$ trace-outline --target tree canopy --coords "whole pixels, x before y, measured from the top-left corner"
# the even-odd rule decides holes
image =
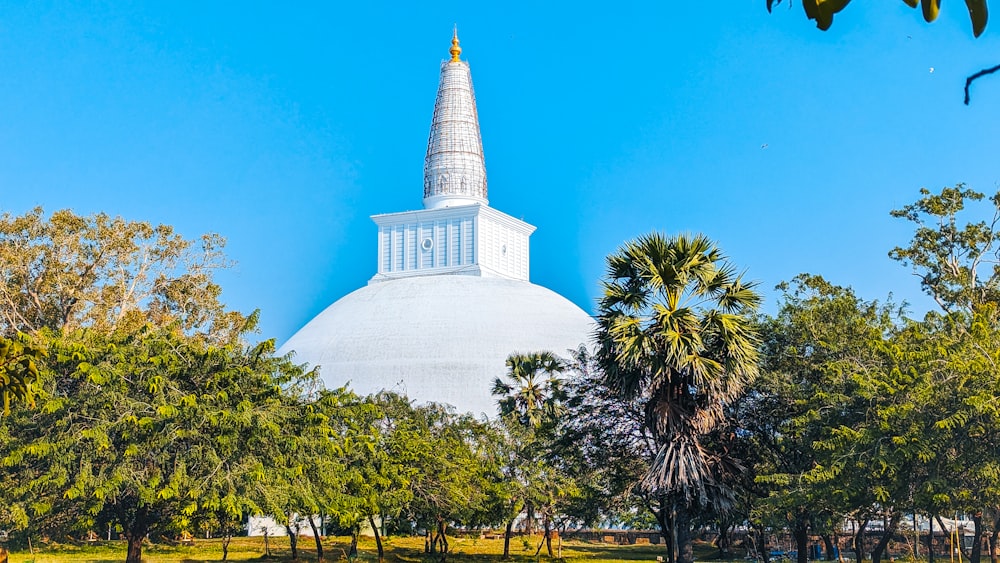
[[[730,532],[743,522],[755,552],[766,559],[768,538],[781,529],[794,536],[802,562],[810,535],[827,542],[845,517],[858,523],[853,543],[857,559],[884,560],[905,513],[934,521],[960,510],[974,515],[973,563],[980,563],[982,542],[1000,540],[1000,284],[997,219],[1000,215],[1000,193],[989,198],[960,184],[921,196],[891,214],[915,225],[911,239],[888,253],[909,268],[940,307],[917,319],[890,301],[867,300],[815,274],[803,274],[781,285],[777,313],[762,316],[756,289],[707,236],[651,234],[626,243],[610,257],[598,309],[596,352],[581,347],[566,361],[549,352],[512,353],[492,388],[499,409],[495,420],[477,420],[440,404],[413,405],[405,396],[385,393],[360,398],[348,389],[322,390],[315,371],[275,354],[273,341],[249,342],[256,318],[225,310],[210,276],[213,266],[192,257],[181,239],[158,239],[141,227],[123,239],[101,229],[110,218],[57,212],[47,224],[40,211],[1,220],[0,251],[34,257],[3,269],[4,331],[0,336],[0,390],[5,394],[0,426],[0,521],[20,534],[66,534],[115,525],[129,542],[128,562],[140,561],[143,538],[207,526],[229,538],[249,514],[268,514],[287,527],[294,553],[301,526],[311,527],[321,553],[324,522],[351,533],[355,541],[365,523],[374,530],[380,559],[383,533],[423,533],[428,553],[448,557],[450,527],[505,526],[508,541],[516,523],[545,531],[534,555],[552,551],[552,531],[601,521],[660,527],[671,563],[689,562],[693,531],[708,526],[718,530],[720,555],[728,551]],[[871,521],[883,522],[874,544],[864,542]],[[85,263],[104,273],[88,279]]]
[[[270,340],[250,347],[237,342],[220,345],[206,344],[183,335],[178,329],[146,327],[104,335],[89,330],[51,337],[48,366],[41,383],[45,398],[36,412],[20,411],[11,422],[18,432],[5,435],[2,464],[11,497],[22,505],[24,514],[41,519],[72,516],[83,530],[117,521],[129,540],[129,561],[139,561],[143,537],[154,531],[184,530],[193,515],[206,509],[234,518],[263,511],[264,490],[281,457],[283,429],[303,415],[293,400],[310,381],[300,370],[274,355]]]
[[[107,332],[121,326],[134,327],[149,323],[164,326],[174,324],[189,333],[198,333],[222,340],[230,338],[245,323],[241,314],[226,310],[220,299],[221,289],[213,280],[213,272],[228,265],[222,251],[224,240],[216,234],[206,234],[195,240],[185,239],[170,226],[131,221],[101,213],[82,217],[69,210],[57,211],[46,217],[41,207],[19,216],[0,214],[0,334],[9,336],[17,331],[33,334],[45,328],[70,331],[86,328]]]

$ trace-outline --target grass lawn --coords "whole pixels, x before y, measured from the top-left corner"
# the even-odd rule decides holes
[[[10,563],[47,563],[80,562],[108,563],[124,561],[126,551],[124,542],[98,542],[92,545],[49,545],[36,548],[33,555],[24,550],[10,553]],[[663,555],[663,547],[655,545],[631,545],[623,546],[567,540],[563,544],[563,557],[566,561],[611,562],[655,561],[658,555]],[[192,563],[222,560],[221,540],[196,540],[191,546],[176,546],[160,544],[145,544],[143,551],[144,560],[153,563]],[[271,558],[264,558],[264,539],[259,537],[233,539],[229,549],[229,561],[291,561],[288,537],[269,538]],[[449,538],[450,550],[448,561],[487,563],[499,562],[503,549],[503,539],[479,539]],[[392,537],[385,539],[386,563],[420,563],[440,560],[427,558],[423,552],[423,537]],[[512,562],[517,563],[528,563],[536,560],[534,554],[541,537],[529,538],[514,537],[511,541]],[[349,537],[330,537],[323,542],[326,561],[345,560],[349,544]],[[375,544],[373,538],[363,538],[359,544],[359,560],[369,563],[377,560]],[[300,561],[315,561],[317,557],[313,538],[301,538],[299,542]],[[696,559],[703,560],[709,558],[717,552],[711,546],[696,544]],[[543,547],[541,560],[549,559]],[[554,552],[558,544],[553,541]]]

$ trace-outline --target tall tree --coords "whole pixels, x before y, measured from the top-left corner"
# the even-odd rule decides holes
[[[345,492],[350,502],[343,504],[335,510],[342,524],[353,531],[352,550],[356,547],[356,535],[362,526],[369,525],[375,537],[378,560],[384,560],[384,549],[379,524],[397,517],[414,496],[412,484],[418,472],[418,454],[424,437],[414,430],[413,409],[405,397],[390,393],[381,393],[355,402],[348,402],[330,414],[343,438],[345,469]]]
[[[88,216],[78,215],[69,210],[57,211],[47,218],[40,207],[20,216],[0,215],[0,336],[10,336],[15,332],[36,333],[44,328],[69,331],[90,328],[106,332],[124,324],[132,328],[151,322],[160,326],[177,325],[187,333],[199,332],[224,341],[242,327],[245,320],[239,314],[225,309],[219,300],[221,289],[213,280],[213,272],[228,265],[222,253],[224,241],[219,235],[207,234],[196,240],[185,239],[169,226],[127,220],[100,213]]]
[[[996,367],[1000,361],[1000,269],[996,265],[1000,258],[1000,192],[991,196],[985,206],[986,196],[961,184],[934,192],[921,189],[922,197],[914,203],[892,212],[892,216],[906,219],[916,226],[909,246],[893,248],[889,256],[911,267],[925,292],[934,298],[942,312],[928,314],[922,326],[922,341],[927,349],[923,354],[911,353],[910,357],[923,362],[918,368],[929,376],[928,391],[923,398],[923,404],[932,420],[931,429],[947,447],[935,449],[928,459],[933,467],[920,493],[928,510],[959,509],[973,513],[1000,514],[1000,461],[990,438],[997,433]],[[991,540],[994,546],[1000,530],[1000,516],[984,522],[977,517],[974,542],[976,546],[992,526]],[[977,563],[982,553],[977,548],[972,554]]]
[[[287,396],[300,393],[303,385],[311,384],[306,374],[285,360],[273,356],[273,341],[247,347],[237,340],[224,344],[208,344],[177,329],[146,327],[107,334],[87,330],[52,337],[43,401],[37,412],[4,418],[1,478],[9,492],[35,521],[53,523],[52,518],[73,518],[70,524],[85,529],[115,521],[122,526],[129,545],[127,561],[139,563],[143,539],[150,533],[186,527],[192,516],[205,509],[235,517],[261,511],[270,474],[278,468],[283,430],[303,414]]]
[[[598,310],[598,363],[609,386],[627,400],[643,397],[644,423],[659,449],[642,486],[667,496],[671,503],[669,526],[677,537],[671,560],[687,563],[693,561],[690,524],[697,510],[711,506],[721,509],[733,501],[727,484],[738,470],[723,451],[708,450],[705,438],[725,420],[726,406],[738,399],[757,376],[758,340],[752,317],[761,301],[752,284],[745,282],[713,242],[701,235],[668,237],[654,232],[626,244],[608,258],[608,269]]]
[[[408,430],[415,455],[415,474],[410,483],[414,496],[407,509],[414,522],[428,532],[428,552],[439,554],[443,561],[450,550],[446,529],[453,523],[460,525],[476,522],[482,513],[489,511],[486,493],[490,488],[486,480],[486,469],[478,452],[474,448],[473,434],[479,432],[480,423],[468,415],[456,415],[451,408],[431,403],[414,408]]]
[[[565,497],[565,492],[574,488],[569,476],[559,471],[554,448],[565,396],[561,375],[565,368],[565,363],[550,352],[512,353],[506,360],[507,372],[505,377],[495,379],[492,394],[497,397],[498,413],[513,449],[508,457],[510,465],[506,468],[511,492],[516,491],[511,497],[505,536],[505,557],[509,557],[509,543],[513,522],[519,514],[513,508],[523,509],[526,515],[526,531],[531,535],[535,518],[541,515],[544,534],[543,541],[552,557],[551,538],[552,524],[557,502]]]
[[[317,517],[330,514],[339,515],[354,508],[356,503],[346,490],[351,475],[346,462],[349,437],[338,424],[343,412],[359,401],[358,397],[344,388],[305,393],[285,393],[284,398],[292,412],[300,412],[300,416],[284,420],[285,426],[277,443],[278,458],[273,469],[269,474],[269,486],[265,488],[266,510],[284,525],[289,536],[292,558],[298,559],[298,537],[302,532],[301,527],[308,524],[313,536],[319,560],[324,558],[322,531],[317,525]],[[308,380],[319,382],[314,374],[308,374]]]
[[[782,295],[778,315],[762,322],[762,375],[738,410],[741,425],[759,452],[756,481],[765,488],[765,498],[757,510],[763,515],[779,515],[796,540],[799,563],[807,561],[807,536],[830,531],[829,524],[853,512],[857,516],[870,513],[878,502],[882,507],[895,506],[887,492],[899,493],[889,484],[887,464],[879,476],[871,473],[868,463],[854,463],[858,458],[831,446],[839,432],[859,431],[871,415],[872,397],[862,397],[862,390],[871,389],[873,381],[884,382],[891,365],[883,351],[900,317],[894,305],[860,300],[850,288],[838,287],[815,275],[800,275],[791,282],[779,285]],[[878,459],[888,461],[883,451]]]

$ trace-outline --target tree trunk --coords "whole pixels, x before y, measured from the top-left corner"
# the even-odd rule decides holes
[[[322,537],[313,520],[313,517],[310,515],[308,519],[309,524],[312,531],[316,546],[317,552],[317,561],[324,561],[324,555],[322,541]]]
[[[348,559],[355,559],[358,555],[358,550],[357,548],[360,531],[359,525],[353,527],[352,531],[351,542],[349,549]]]
[[[933,525],[934,517],[931,515],[929,515],[928,520],[929,524],[928,543],[928,549],[929,563],[934,563],[934,523]]]
[[[864,559],[864,536],[869,520],[865,519],[858,528],[852,539],[853,548],[857,562],[862,562]]]
[[[449,545],[447,539],[446,530],[447,524],[443,518],[439,517],[438,518],[439,535],[441,543],[441,554],[446,555],[449,549]]]
[[[143,537],[141,536],[137,538],[129,536],[127,538],[127,554],[126,563],[141,563],[142,559],[142,545]]]
[[[560,561],[563,559],[562,538],[565,532],[566,525],[565,523],[559,528],[558,545],[557,557]]]
[[[800,516],[797,520],[791,531],[795,542],[797,552],[796,563],[808,563],[808,524],[806,520]]]
[[[753,550],[752,554],[748,552],[748,557],[753,555],[752,559],[759,559],[763,563],[769,563],[769,555],[766,548],[766,543],[761,531],[751,528],[748,532],[747,537],[751,543],[751,546]]]
[[[547,553],[551,559],[553,555],[551,544],[551,532],[550,523],[547,513],[543,518],[543,537],[538,546],[535,553],[535,557],[537,558],[544,544],[547,548]]]
[[[298,538],[296,533],[294,533],[290,525],[286,525],[285,527],[289,538],[291,554],[291,560],[298,560],[297,542]]]
[[[1000,518],[998,518],[994,525],[992,534],[989,537],[989,547],[991,563],[998,563],[998,553],[997,549],[998,545],[998,538],[1000,538]]]
[[[141,563],[142,557],[142,544],[149,530],[149,524],[146,519],[148,512],[145,507],[138,508],[131,524],[126,532],[127,544],[127,554],[126,563]]]
[[[553,554],[551,538],[551,523],[547,515],[544,520],[544,535],[547,551],[550,558],[554,556]]]
[[[677,563],[694,563],[692,530],[690,528],[690,519],[685,509],[682,509],[675,512],[674,524],[677,550]]]
[[[982,540],[983,538],[982,520],[983,514],[981,510],[975,512],[973,516],[974,530],[974,538],[971,556],[970,559],[970,563],[981,563]]]
[[[503,559],[506,560],[510,558],[509,550],[509,546],[514,522],[514,518],[508,521],[505,529],[504,544],[504,548]]]
[[[222,540],[222,544],[223,554],[222,561],[228,561],[228,551],[229,547],[232,537],[232,533],[227,529],[223,534]]]
[[[885,528],[879,541],[873,550],[872,555],[872,563],[881,563],[881,559],[887,547],[889,542],[894,535],[898,526],[901,514],[897,512],[893,512],[887,525]]]
[[[723,525],[720,524],[719,535],[715,542],[718,549],[718,558],[721,560],[726,560],[731,559],[729,547],[731,543],[730,538],[730,532],[732,528],[731,524],[727,523]]]
[[[954,542],[954,536],[952,536],[950,531],[947,528],[939,514],[935,516],[935,518],[941,527],[943,535],[948,537],[949,555],[950,558],[954,558],[954,551],[955,547]],[[957,530],[957,523],[956,528]]]
[[[668,555],[667,559],[668,563],[673,563],[673,544],[671,540],[671,526],[665,510],[661,508],[660,510],[654,510],[650,504],[647,504],[647,508],[653,515],[659,525],[661,537],[663,538],[666,551]]]
[[[667,563],[676,563],[677,557],[677,550],[676,519],[676,515],[671,506],[669,510],[665,508],[661,508],[662,521],[662,525],[664,533],[665,545],[667,552]],[[661,501],[661,507],[665,504]]]
[[[381,538],[378,527],[375,523],[373,516],[369,515],[368,518],[369,523],[372,527],[376,542],[378,555],[378,562],[383,563],[384,559],[384,550]]]
[[[830,561],[834,561],[834,545],[833,540],[831,534],[824,534],[820,536],[824,544],[825,556],[825,560]]]

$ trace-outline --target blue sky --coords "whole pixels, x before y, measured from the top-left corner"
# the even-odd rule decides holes
[[[911,228],[887,213],[918,198],[918,189],[965,183],[989,194],[1000,188],[1000,74],[975,83],[971,107],[961,105],[964,76],[1000,62],[1000,23],[973,40],[963,2],[945,2],[938,22],[928,25],[902,2],[854,2],[823,33],[804,17],[798,1],[767,14],[763,1],[661,2],[469,2],[129,3],[32,2],[0,9],[0,210],[19,214],[37,205],[172,224],[190,238],[211,230],[226,237],[235,268],[220,275],[227,304],[242,310],[262,309],[262,335],[283,341],[334,300],[365,284],[375,271],[375,229],[369,215],[420,208],[424,153],[441,60],[446,59],[452,25],[458,23],[465,58],[472,66],[487,162],[491,205],[539,227],[532,239],[532,281],[561,293],[591,311],[607,255],[626,240],[650,231],[705,232],[764,289],[774,310],[774,285],[801,272],[819,273],[872,299],[892,293],[919,311],[929,306],[910,272],[887,258],[888,249],[907,241]]]

